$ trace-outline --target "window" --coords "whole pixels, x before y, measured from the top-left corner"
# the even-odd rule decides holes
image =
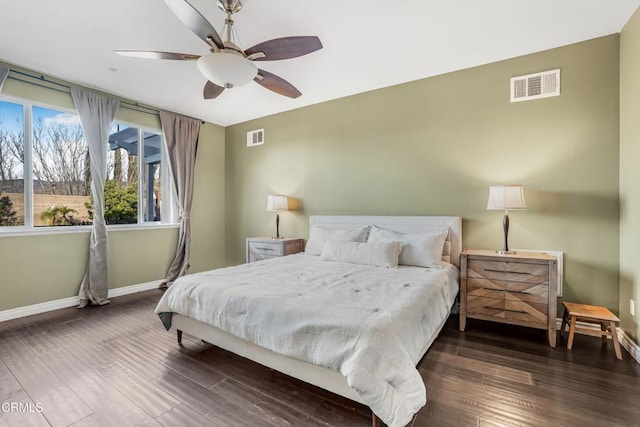
[[[139,217],[141,222],[159,222],[161,218],[161,211],[160,204],[162,191],[160,180],[162,161],[162,141],[160,133],[147,131],[117,123],[112,126],[112,131],[109,137],[109,147],[107,181],[105,185],[105,218],[108,224],[126,224],[137,223]]]
[[[0,227],[24,225],[25,212],[24,205],[24,110],[22,105],[0,100]]]
[[[91,201],[90,172],[88,148],[78,116],[55,110],[34,106],[32,110],[33,124],[32,143],[31,148],[33,184],[33,226],[38,227],[84,225],[92,223],[88,208]]]
[[[37,228],[43,230],[51,227],[89,225],[93,222],[93,206],[91,194],[91,176],[88,146],[77,114],[18,102],[0,100],[0,226],[2,230]],[[108,225],[154,223],[171,222],[173,210],[172,187],[162,177],[169,175],[161,133],[123,123],[113,123],[109,137],[107,153],[107,173],[105,185],[105,220]],[[165,206],[165,216],[160,207]]]
[[[143,196],[143,217],[145,221],[160,221],[161,215],[160,209],[161,201],[161,186],[160,181],[161,167],[161,156],[162,142],[160,133],[144,132],[144,147],[143,151],[144,155],[143,176],[144,191]]]

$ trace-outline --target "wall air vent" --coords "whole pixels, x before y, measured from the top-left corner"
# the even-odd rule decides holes
[[[517,102],[530,100],[560,95],[560,69],[548,71],[511,78],[511,102]]]
[[[258,129],[260,130],[256,130],[247,132],[247,147],[251,147],[264,144],[264,129]]]

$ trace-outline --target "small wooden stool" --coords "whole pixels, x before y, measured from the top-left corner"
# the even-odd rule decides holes
[[[574,334],[576,330],[589,333],[591,331],[585,328],[576,327],[576,321],[580,321],[599,324],[601,328],[602,342],[606,344],[609,335],[612,339],[617,359],[622,360],[620,347],[617,335],[616,323],[619,322],[619,318],[612,314],[607,308],[596,306],[566,302],[562,302],[565,309],[561,327],[560,334],[563,335],[565,327],[569,323],[569,335],[567,345],[568,350],[572,349]]]

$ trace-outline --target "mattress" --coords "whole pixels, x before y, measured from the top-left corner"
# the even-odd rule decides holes
[[[282,355],[325,367],[343,375],[362,400],[389,426],[407,425],[414,414],[426,403],[426,392],[423,380],[415,367],[423,353],[426,344],[432,342],[447,318],[458,291],[458,271],[455,266],[445,263],[442,268],[399,267],[391,269],[324,261],[315,256],[299,254],[185,276],[177,280],[162,297],[156,309],[169,329],[171,313],[177,313],[216,327],[235,336]]]

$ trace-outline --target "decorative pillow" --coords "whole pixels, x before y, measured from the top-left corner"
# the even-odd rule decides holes
[[[402,248],[399,259],[399,264],[406,265],[424,267],[440,267],[443,254],[444,245],[449,231],[445,229],[433,232],[417,233],[401,233],[372,226],[367,242],[385,242],[396,241],[402,243]]]
[[[311,228],[309,238],[306,245],[305,252],[310,255],[320,255],[322,251],[326,241],[330,240],[337,241],[366,242],[369,230],[368,226],[356,230],[334,229],[328,229],[315,225]]]
[[[393,268],[397,268],[401,245],[399,242],[392,242],[370,243],[337,241],[327,240],[321,254],[321,260],[374,266],[378,267]]]

